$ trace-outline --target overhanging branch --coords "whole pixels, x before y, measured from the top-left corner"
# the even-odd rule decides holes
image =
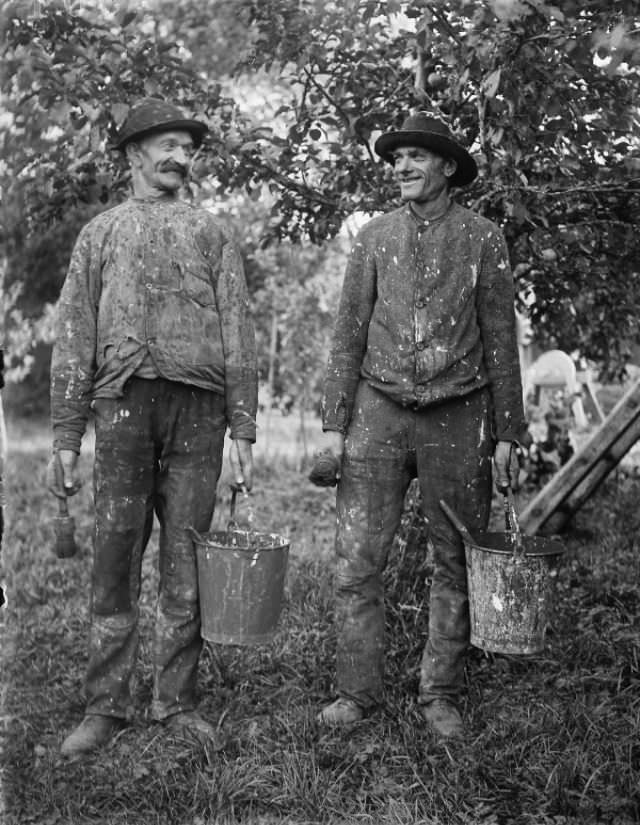
[[[307,78],[316,89],[334,108],[349,128],[353,128],[348,115],[336,100],[334,100],[322,86],[313,76],[309,70],[305,67],[304,72]],[[355,127],[354,132],[360,143],[365,146],[371,160],[374,160],[369,144]]]

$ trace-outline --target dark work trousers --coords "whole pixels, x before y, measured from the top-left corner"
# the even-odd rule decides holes
[[[477,390],[470,395],[418,410],[403,407],[362,381],[357,392],[353,416],[345,443],[345,453],[337,497],[337,571],[336,594],[337,655],[337,694],[352,699],[365,709],[382,702],[384,657],[384,612],[383,573],[394,537],[400,523],[405,495],[412,478],[417,476],[434,551],[434,571],[430,590],[428,635],[421,666],[419,702],[425,704],[441,696],[456,701],[462,688],[465,658],[469,642],[469,615],[464,548],[460,537],[438,504],[443,498],[472,530],[486,530],[491,503],[491,463],[494,445],[490,430],[490,406],[488,389]]]
[[[210,391],[162,379],[148,380],[133,377],[126,383],[123,398],[94,400],[96,437],[94,483],[96,513],[92,583],[90,648],[87,678],[87,713],[125,718],[130,701],[130,682],[138,649],[138,601],[140,592],[142,556],[151,533],[154,511],[159,519],[159,585],[153,649],[153,717],[160,720],[195,706],[195,683],[201,644],[196,557],[188,526],[205,533],[210,526],[221,465],[226,424],[223,397]]]

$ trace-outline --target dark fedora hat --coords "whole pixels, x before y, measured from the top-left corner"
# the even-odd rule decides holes
[[[387,162],[393,164],[393,152],[397,147],[416,146],[428,149],[442,156],[455,160],[457,164],[456,171],[450,179],[452,185],[463,186],[472,182],[478,174],[476,162],[469,153],[453,136],[450,129],[441,119],[426,112],[418,112],[405,119],[400,130],[386,133],[378,138],[374,146],[376,153]]]
[[[187,131],[191,134],[196,148],[200,146],[204,135],[208,130],[207,125],[197,120],[186,118],[181,109],[173,104],[154,98],[144,98],[132,107],[118,133],[117,137],[112,146],[116,149],[123,150],[131,140],[143,138],[155,133],[172,130],[182,130]]]

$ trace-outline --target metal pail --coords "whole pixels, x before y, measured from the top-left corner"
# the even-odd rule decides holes
[[[197,555],[201,625],[201,634],[204,639],[221,644],[248,645],[268,642],[273,638],[281,611],[290,542],[280,535],[241,530],[213,531],[202,535],[191,529]]]
[[[462,536],[465,547],[471,633],[470,642],[483,650],[504,654],[533,655],[543,651],[546,631],[551,622],[558,561],[565,549],[556,538],[521,536],[517,548],[510,533],[478,533],[474,537],[446,503],[441,501],[441,505]]]

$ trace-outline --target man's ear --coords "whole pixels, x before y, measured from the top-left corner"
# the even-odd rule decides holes
[[[141,149],[139,143],[132,141],[126,145],[125,150],[125,155],[131,167],[135,167],[140,165],[141,159]]]
[[[457,163],[454,159],[450,158],[446,158],[444,164],[443,170],[446,177],[450,179],[455,173],[457,169]]]

